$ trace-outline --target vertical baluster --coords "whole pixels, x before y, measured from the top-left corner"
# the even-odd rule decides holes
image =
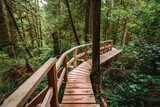
[[[112,50],[113,42],[114,41],[111,41],[111,45],[110,50]]]
[[[54,94],[51,100],[51,104],[50,102],[51,106],[52,107],[58,107],[59,102],[58,101],[58,96],[57,83],[57,75],[56,68],[56,64],[54,64],[50,71],[49,71],[47,75],[48,79],[48,85],[49,87],[53,87],[53,92]]]
[[[77,48],[73,51],[73,56],[74,58],[73,65],[75,69],[77,66]]]
[[[67,67],[67,56],[66,56],[63,62],[63,67],[66,68],[64,79],[65,82],[69,81],[68,80]]]
[[[107,52],[106,51],[106,42],[104,42],[104,46],[103,53]]]
[[[84,61],[85,61],[89,60],[87,58],[87,53],[88,45],[86,45],[84,49],[84,54],[85,52],[84,57]]]

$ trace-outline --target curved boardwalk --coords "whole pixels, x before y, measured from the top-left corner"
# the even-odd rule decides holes
[[[68,79],[65,90],[62,102],[62,104],[60,104],[60,107],[100,107],[100,105],[98,104],[96,104],[95,97],[93,92],[91,83],[90,78],[91,68],[91,64],[92,60],[87,60],[89,61],[84,62],[74,69],[68,74]],[[100,58],[100,62],[101,64],[105,63],[105,62],[119,54],[121,51],[122,50],[118,50],[114,48],[110,51],[101,55]]]

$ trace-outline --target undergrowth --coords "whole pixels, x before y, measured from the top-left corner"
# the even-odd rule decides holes
[[[130,46],[125,46],[123,47],[123,51],[124,53],[118,57],[117,61],[114,62],[108,67],[103,70],[102,83],[103,88],[102,95],[104,96],[105,100],[109,105],[111,107],[129,107],[127,106],[134,107],[139,107],[137,106],[144,107],[156,107],[160,106],[160,54],[160,46],[156,45],[151,45],[141,42],[143,43],[138,43],[128,45]]]

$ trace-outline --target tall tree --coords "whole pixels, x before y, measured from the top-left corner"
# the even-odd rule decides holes
[[[87,44],[88,40],[88,35],[90,26],[88,25],[91,25],[90,17],[91,15],[91,8],[92,10],[91,6],[92,8],[91,1],[92,0],[87,0],[86,5],[86,9],[85,22],[85,30],[84,28],[85,32],[85,39],[84,39]]]
[[[93,84],[94,89],[95,87],[95,92],[98,93],[99,93],[99,87],[101,82],[100,75],[101,75],[100,68],[100,28],[101,12],[101,0],[92,0],[93,6],[93,44],[92,48],[93,52],[92,57],[92,71],[93,69],[91,76],[91,77]]]
[[[124,29],[122,37],[122,40],[121,45],[124,45],[126,41],[127,34],[128,30],[128,25],[127,25],[129,22],[129,18],[126,18],[125,20]]]
[[[80,42],[77,34],[76,29],[74,25],[72,15],[70,9],[70,8],[68,0],[65,0],[66,2],[67,7],[69,16],[70,18],[71,23],[72,27],[75,37],[77,44],[78,45],[80,45]]]
[[[11,56],[15,57],[14,50],[12,43],[10,34],[8,25],[7,24],[6,18],[5,15],[3,6],[2,1],[3,0],[0,0],[0,46],[1,50],[3,47],[7,47],[8,45],[7,52],[11,57],[13,57]]]

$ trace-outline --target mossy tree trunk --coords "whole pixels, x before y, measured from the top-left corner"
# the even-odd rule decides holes
[[[70,9],[69,3],[68,0],[65,0],[66,2],[67,7],[69,16],[71,23],[72,27],[75,37],[77,44],[78,45],[80,45],[80,43],[76,30],[73,20],[72,15]]]
[[[99,93],[99,88],[101,83],[100,74],[101,76],[100,67],[100,27],[101,11],[101,0],[92,0],[93,6],[93,44],[92,48],[93,52],[92,57],[92,71],[91,76],[92,84],[94,88],[95,93]]]
[[[12,43],[11,36],[9,31],[9,27],[8,27],[5,15],[3,6],[2,1],[3,0],[0,0],[0,49],[3,49],[1,48],[6,47],[7,50],[6,50],[10,57],[15,57],[13,44]]]

